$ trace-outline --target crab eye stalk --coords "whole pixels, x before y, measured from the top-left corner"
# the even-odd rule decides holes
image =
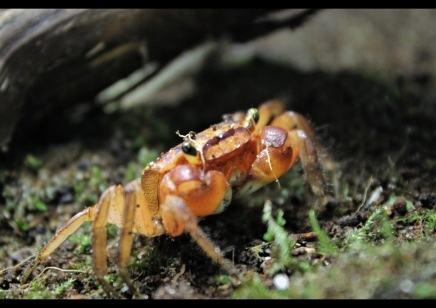
[[[259,119],[259,114],[258,109],[254,108],[250,108],[252,109],[249,109],[247,113],[253,120],[256,124],[258,123]]]
[[[194,146],[190,143],[188,142],[184,142],[182,145],[182,151],[186,154],[192,156],[197,156],[197,151]]]

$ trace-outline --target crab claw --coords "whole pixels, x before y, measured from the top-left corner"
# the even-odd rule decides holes
[[[206,216],[222,212],[231,201],[232,191],[230,186],[227,182],[225,177],[222,173],[215,170],[211,170],[205,173],[203,170],[189,165],[180,165],[175,168],[166,174],[163,178],[160,185],[160,195],[166,200],[166,195],[172,195],[181,197],[188,208],[197,216]]]

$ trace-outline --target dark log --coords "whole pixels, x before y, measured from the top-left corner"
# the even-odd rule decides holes
[[[246,41],[284,26],[295,27],[314,11],[309,10],[291,21],[277,23],[269,22],[259,22],[259,18],[268,14],[271,10],[255,9],[244,10],[140,9],[0,9],[0,146],[4,146],[9,142],[18,122],[21,128],[43,120],[70,105],[85,101],[92,101],[98,92],[142,66],[148,60],[160,61],[161,67],[183,51],[200,43],[207,38],[232,37],[239,41]]]

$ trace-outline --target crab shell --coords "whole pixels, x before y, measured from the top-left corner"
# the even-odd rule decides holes
[[[258,141],[253,134],[255,126],[254,121],[249,114],[244,121],[236,121],[229,119],[219,124],[214,125],[200,133],[196,134],[192,132],[186,138],[195,148],[196,155],[190,155],[183,152],[183,143],[171,149],[154,162],[150,163],[145,169],[142,176],[142,185],[148,205],[152,213],[159,214],[159,206],[168,194],[180,196],[193,213],[198,216],[205,216],[222,212],[231,201],[233,192],[232,187],[235,191],[243,182],[247,176],[258,152]]]

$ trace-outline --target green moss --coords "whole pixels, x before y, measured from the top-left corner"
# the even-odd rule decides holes
[[[3,184],[7,181],[6,180],[7,176],[5,171],[1,170],[0,171],[0,183]]]
[[[77,232],[69,236],[68,240],[79,245],[79,253],[82,253],[91,248],[92,244],[92,235],[90,231],[91,227],[91,222],[84,222],[81,227],[82,228],[83,228],[82,232]]]
[[[214,276],[215,283],[218,285],[222,285],[229,284],[231,281],[231,277],[228,275],[216,275],[218,276]]]
[[[40,200],[35,200],[35,201],[34,205],[36,209],[42,212],[45,212],[47,209],[47,207],[45,203]]]
[[[309,211],[309,218],[311,226],[313,230],[316,234],[319,242],[319,252],[322,253],[332,255],[336,253],[338,249],[337,249],[336,245],[332,242],[328,236],[320,227],[316,219],[314,210]]]
[[[28,288],[28,292],[25,294],[24,298],[27,299],[53,299],[53,295],[51,291],[45,287],[41,281],[36,280],[31,282]]]
[[[106,180],[104,175],[103,174],[101,167],[95,165],[91,167],[91,176],[89,180],[89,184],[94,188],[98,188],[98,191],[101,193],[105,192],[104,191],[107,187],[105,184]]]
[[[142,146],[138,152],[137,157],[138,162],[144,167],[148,165],[148,163],[149,163],[155,160],[159,157],[159,153],[157,150]]]
[[[140,175],[137,168],[136,167],[134,163],[129,163],[127,166],[126,178],[126,182],[128,183],[138,178]]]
[[[56,286],[54,290],[58,295],[59,295],[65,292],[65,290],[66,290],[73,285],[75,280],[74,278],[70,278],[65,282],[61,284]]]
[[[251,279],[242,283],[242,284],[232,295],[232,299],[281,299],[288,298],[285,293],[286,292],[281,291],[271,290],[265,287],[259,277],[256,276]]]
[[[104,279],[111,285],[116,288],[117,287],[119,287],[123,282],[122,278],[118,274],[114,273],[116,274],[109,274],[104,276]]]
[[[15,219],[15,222],[18,227],[20,230],[25,232],[29,230],[29,223],[23,218],[19,217]]]
[[[350,246],[362,244],[374,241],[378,236],[382,236],[383,238],[390,239],[392,236],[392,227],[388,217],[387,217],[385,207],[378,207],[371,215],[365,223],[363,227],[356,230],[348,235],[347,240]]]
[[[415,294],[417,298],[429,299],[433,299],[436,298],[436,287],[433,283],[425,282],[421,282],[416,285],[414,293]]]
[[[264,234],[264,238],[266,241],[270,241],[274,240],[273,251],[273,255],[277,255],[277,258],[273,264],[272,268],[270,270],[271,274],[273,274],[288,267],[295,265],[295,262],[292,258],[291,254],[291,250],[295,243],[296,242],[289,238],[289,235],[283,227],[286,222],[283,218],[283,210],[278,210],[277,220],[274,220],[272,216],[272,204],[268,199],[265,203],[262,218],[263,222],[267,224],[268,228],[267,233]]]
[[[154,258],[159,257],[159,253],[156,248],[150,247],[146,247],[145,252],[143,251],[139,254],[137,253],[134,259],[130,262],[129,267],[131,271],[135,272],[145,270],[143,271],[149,272],[153,267],[152,263],[157,259]]]
[[[31,168],[31,169],[36,170],[40,169],[43,165],[43,161],[30,154],[28,154],[25,159],[25,164]]]
[[[415,211],[408,217],[402,217],[396,220],[399,222],[405,222],[409,224],[413,224],[418,223],[422,224],[422,237],[426,237],[434,234],[436,230],[436,214],[433,210],[427,209],[420,209]]]

